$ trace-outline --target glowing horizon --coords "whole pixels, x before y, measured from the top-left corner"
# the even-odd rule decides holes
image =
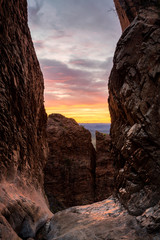
[[[56,107],[50,107],[46,108],[47,115],[49,115],[53,113],[56,113],[64,115],[66,117],[75,119],[77,123],[110,123],[110,115],[108,111],[107,104],[105,104],[100,106],[94,105],[80,105],[66,106],[64,105]]]
[[[121,33],[121,30],[118,19],[114,12],[109,10],[113,8],[113,0],[92,0],[92,2],[84,0],[79,1],[69,0],[28,0],[29,24],[33,41],[40,65],[44,76],[45,93],[45,106],[47,114],[55,113],[59,113],[67,117],[73,118],[80,123],[110,123],[110,117],[107,100],[108,98],[108,90],[107,85],[108,79],[112,66],[113,55],[117,41]]]

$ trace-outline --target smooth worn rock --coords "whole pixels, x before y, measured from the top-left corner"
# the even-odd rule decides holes
[[[113,194],[114,188],[114,181],[115,171],[114,162],[114,158],[111,152],[112,148],[111,140],[109,135],[108,134],[104,134],[97,131],[96,132],[96,170],[95,174],[96,178],[96,182],[95,197],[96,201],[100,201],[105,199],[111,195]]]
[[[160,30],[159,26],[160,22],[159,14],[160,14],[159,8],[155,6],[156,10],[149,8],[142,9],[137,16],[132,22],[130,26],[125,30],[118,42],[114,58],[114,65],[110,76],[109,85],[109,105],[111,116],[111,135],[113,150],[116,155],[116,187],[119,198],[132,214],[136,215],[140,215],[147,209],[157,204],[160,199],[160,111],[159,105],[160,99],[160,66],[159,62],[160,58]]]
[[[56,211],[63,208],[76,205],[92,203],[94,201],[95,177],[95,150],[91,142],[91,136],[90,132],[83,127],[78,124],[74,119],[67,118],[59,114],[51,114],[48,118],[47,130],[47,134],[49,150],[49,157],[45,169],[45,180],[44,184],[45,190],[49,200],[52,211]]]
[[[48,209],[43,189],[43,169],[46,159],[47,148],[46,147],[46,134],[45,130],[46,126],[46,115],[43,102],[44,102],[43,93],[44,87],[43,78],[35,52],[27,23],[27,4],[26,0],[9,1],[1,0],[0,3],[0,216],[1,220],[0,227],[0,235],[1,239],[19,239],[19,237],[26,239],[35,236],[36,232],[46,221],[51,214]]]
[[[51,220],[50,224],[46,238],[48,240],[105,240],[118,240],[122,239],[129,240],[149,240],[153,239],[158,240],[157,236],[148,234],[144,229],[140,228],[134,216],[130,216],[127,212],[119,203],[117,199],[111,197],[106,200],[89,205],[83,206],[73,207],[60,212],[56,213]]]

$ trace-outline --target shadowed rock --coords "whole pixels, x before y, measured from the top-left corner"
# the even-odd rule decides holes
[[[50,223],[46,225],[43,232],[44,232],[47,240],[105,240],[118,240],[122,239],[129,240],[149,240],[153,239],[158,240],[154,234],[154,238],[146,233],[145,229],[141,229],[137,223],[136,218],[129,215],[125,209],[121,206],[117,199],[111,197],[106,200],[89,205],[76,207],[73,207],[57,213],[54,215]],[[43,237],[39,239],[44,239]]]
[[[115,173],[114,160],[112,153],[112,146],[110,137],[108,134],[104,134],[97,131],[96,132],[96,170],[95,174],[96,178],[96,182],[95,197],[96,201],[100,201],[105,199],[111,195],[113,194],[114,188],[114,177]]]
[[[116,186],[118,193],[120,199],[132,214],[139,215],[143,213],[146,209],[154,206],[160,199],[160,113],[159,109],[160,95],[160,66],[159,62],[160,58],[160,29],[159,27],[160,21],[159,17],[160,11],[155,3],[154,8],[146,7],[142,8],[137,16],[132,22],[130,26],[125,30],[118,42],[114,58],[114,65],[110,76],[109,85],[109,105],[111,116],[111,136],[112,142],[116,156],[116,166],[117,170],[116,177]],[[155,226],[148,221],[148,226],[154,230]],[[154,211],[150,212],[150,216],[156,212],[155,217],[158,212]]]
[[[74,207],[55,214],[50,222],[48,220],[52,215],[48,209],[43,190],[43,170],[47,151],[45,138],[46,116],[43,104],[43,79],[35,53],[27,23],[27,5],[25,0],[9,1],[0,0],[0,7],[0,122],[0,155],[1,159],[0,166],[0,238],[13,240],[24,239],[70,240],[123,239],[133,240],[148,239],[156,240],[160,239],[159,233],[150,235],[160,229],[160,149],[160,113],[159,109],[160,95],[160,43],[159,14],[158,1],[141,1],[142,5],[135,8],[131,18],[125,7],[127,19],[124,28],[130,25],[124,32],[117,46],[114,62],[114,66],[110,77],[109,88],[110,94],[109,101],[112,123],[111,127],[112,151],[115,155],[116,177],[116,187],[119,198],[131,213],[137,217],[129,215],[116,199],[110,198],[100,203],[79,207]],[[54,189],[60,192],[60,202],[64,205],[66,200],[71,204],[87,203],[94,200],[95,166],[94,153],[89,132],[81,127],[73,119],[68,130],[63,123],[60,131],[55,128],[59,125],[59,118],[63,118],[58,115],[52,127],[52,116],[48,127],[53,134],[56,130],[60,138],[55,135],[53,151],[51,151],[51,156],[56,159],[58,164],[52,165],[48,162],[45,171],[50,174],[45,182],[48,189],[48,195],[53,191],[52,187],[55,183]],[[58,178],[55,182],[49,178],[53,173]],[[61,150],[56,150],[56,144],[61,144]],[[82,137],[77,139],[77,130]],[[62,183],[65,176],[66,185]],[[124,2],[119,0],[121,7]],[[74,158],[76,165],[71,163]],[[74,188],[74,194],[69,191]],[[76,127],[76,134],[72,131]],[[125,1],[126,4],[133,1]]]
[[[94,202],[95,179],[95,150],[91,142],[91,136],[90,132],[83,127],[78,124],[74,119],[67,118],[59,114],[51,114],[48,118],[47,130],[47,134],[49,149],[49,157],[45,169],[45,190],[49,200],[51,208],[54,211],[71,206],[90,203]]]
[[[43,169],[46,159],[46,141],[45,137],[46,119],[46,115],[43,103],[44,100],[43,95],[43,78],[34,49],[27,23],[27,4],[26,0],[9,1],[1,0],[0,3],[0,90],[0,211],[1,215],[0,236],[1,239],[19,239],[18,236],[22,238],[34,237],[36,232],[46,221],[50,213],[47,207],[43,191]]]
[[[158,0],[114,0],[115,5],[119,18],[121,24],[122,30],[123,31],[128,27],[140,11],[149,8],[154,11],[156,9],[154,8],[160,7],[160,1]]]

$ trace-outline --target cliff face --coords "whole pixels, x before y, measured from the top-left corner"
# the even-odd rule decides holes
[[[152,9],[155,9],[156,4],[157,6],[160,5],[160,4],[159,0],[114,0],[115,5],[119,18],[121,24],[122,30],[123,31],[127,28],[137,15],[139,12],[139,11],[149,7]]]
[[[50,203],[51,209],[54,211],[63,208],[76,205],[92,203],[94,201],[95,163],[95,151],[93,146],[91,142],[91,136],[90,132],[78,124],[74,119],[66,118],[59,114],[51,114],[48,118],[47,130],[47,134],[49,149],[49,157],[45,169],[45,182],[44,187]]]
[[[25,237],[33,236],[39,227],[45,220],[49,212],[46,205],[43,195],[43,168],[45,163],[46,153],[46,142],[45,137],[46,115],[43,103],[43,77],[36,57],[27,23],[27,5],[26,0],[8,1],[1,0],[0,5],[0,93],[0,181],[1,204],[0,209],[2,214],[1,218],[2,222],[2,239],[14,239],[18,239],[16,234],[12,233],[10,229],[7,233],[7,229],[11,228],[21,237]],[[4,234],[8,234],[8,238],[5,238]],[[39,207],[43,205],[43,210]],[[34,212],[38,212],[36,216]]]
[[[50,223],[50,227],[46,238],[42,239],[67,240],[102,240],[106,239],[107,240],[118,240],[122,239],[131,240],[148,240],[159,239],[157,238],[151,237],[142,229],[138,225],[136,220],[134,216],[130,216],[127,212],[118,201],[117,199],[111,198],[106,199],[106,200],[89,205],[73,207],[57,213],[54,215]]]
[[[92,203],[96,201],[101,201],[113,194],[114,187],[114,160],[111,151],[111,140],[109,135],[98,132],[96,132],[96,152],[91,142],[91,135],[89,131],[77,123],[73,119],[65,117],[59,114],[53,114],[48,116],[47,134],[49,149],[49,157],[45,169],[45,182],[44,187],[50,203],[51,208],[53,212],[67,207]]]
[[[112,141],[116,155],[116,166],[117,170],[116,177],[116,187],[121,200],[132,214],[138,215],[142,213],[145,209],[155,205],[160,200],[160,112],[159,108],[160,96],[160,47],[159,8],[155,6],[154,8],[147,7],[140,11],[136,18],[132,22],[130,26],[125,30],[120,39],[117,46],[114,58],[114,65],[110,76],[109,85],[109,104],[111,116],[111,135]]]
[[[96,182],[95,197],[96,201],[100,201],[105,199],[111,195],[113,194],[114,186],[114,175],[115,171],[114,162],[114,158],[112,154],[112,146],[110,137],[108,134],[104,134],[97,131],[96,132],[96,170],[95,174]]]
[[[1,127],[0,142],[1,153],[0,180],[12,180],[19,177],[20,175],[26,178],[28,182],[32,182],[37,186],[43,182],[43,175],[42,173],[45,162],[46,149],[45,135],[46,117],[43,102],[43,77],[36,57],[27,23],[27,6],[26,1],[8,1],[10,2],[2,1],[0,3],[0,27],[1,31],[0,46],[0,52],[1,56],[0,65],[0,93],[1,95],[0,102],[1,113],[0,120]]]

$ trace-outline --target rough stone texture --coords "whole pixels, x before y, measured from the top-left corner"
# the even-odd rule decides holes
[[[95,172],[96,180],[95,199],[96,201],[100,201],[105,199],[111,195],[112,195],[114,188],[114,174],[115,170],[114,163],[114,159],[112,154],[111,151],[112,148],[110,136],[108,134],[104,134],[97,131],[96,132],[96,174]]]
[[[160,1],[158,0],[114,0],[115,5],[119,18],[121,24],[122,30],[123,31],[127,28],[137,15],[139,11],[139,10],[150,7],[152,9],[156,8],[154,7],[156,6],[160,6]]]
[[[23,183],[17,187],[18,186],[13,183],[4,182],[0,184],[0,239],[4,240],[11,239],[17,240],[18,239],[26,239],[30,237],[35,237],[37,232],[48,220],[52,215],[50,212],[42,194],[41,191],[35,190],[34,186],[27,186]]]
[[[137,217],[137,220],[143,228],[146,228],[148,232],[159,232],[160,226],[160,202],[158,202],[158,204],[153,207],[148,208],[142,215]]]
[[[52,211],[57,211],[58,209],[65,208],[71,206],[91,203],[94,201],[95,165],[95,151],[93,146],[91,142],[91,136],[90,132],[83,127],[78,124],[75,120],[70,118],[66,118],[59,114],[52,114],[48,116],[47,133],[49,149],[49,157],[45,169],[45,190],[49,200]]]
[[[50,223],[48,219],[52,216],[47,206],[43,192],[43,168],[45,163],[46,149],[45,132],[46,116],[43,104],[43,79],[32,43],[27,23],[27,6],[25,0],[10,1],[0,0],[0,116],[0,236],[1,240],[38,239],[72,240],[121,239],[151,239],[156,240],[160,239],[160,235],[149,235],[155,231],[159,231],[160,215],[159,211],[160,189],[160,115],[159,107],[160,97],[160,67],[159,63],[160,57],[160,29],[159,10],[145,7],[126,30],[118,44],[114,61],[114,65],[109,82],[110,94],[109,101],[112,121],[111,132],[112,142],[115,146],[112,150],[116,156],[116,186],[119,198],[128,209],[130,213],[141,216],[136,217],[130,216],[121,206],[118,202],[111,198],[101,203],[80,207],[75,207],[55,214]],[[60,142],[55,134],[55,146],[50,155],[56,159],[56,147],[62,144],[58,153],[60,157],[57,164],[47,163],[46,172],[60,177],[56,183],[48,177],[47,181],[49,193],[58,186],[57,191],[60,198],[58,202],[73,204],[92,202],[94,198],[95,168],[94,148],[91,144],[90,134],[72,120],[69,130],[62,124],[62,128],[58,131]],[[59,123],[58,118],[55,126],[49,125],[50,130],[54,132]],[[73,126],[77,129],[74,136]],[[77,138],[77,130],[81,136]],[[76,164],[71,165],[74,158]],[[62,183],[63,178],[68,185]],[[72,187],[72,194],[69,192]]]
[[[17,234],[21,237],[33,237],[38,228],[43,224],[50,214],[43,196],[43,168],[45,163],[46,153],[45,126],[46,128],[46,115],[43,103],[43,77],[36,57],[27,23],[27,5],[26,0],[21,0],[11,1],[0,0],[0,197],[0,209],[2,221],[0,223],[0,235],[2,239],[19,239]]]
[[[116,186],[120,199],[132,214],[139,215],[143,213],[146,209],[154,206],[160,200],[160,107],[159,109],[160,98],[160,27],[159,9],[155,10],[146,8],[138,14],[129,27],[124,32],[118,43],[114,59],[114,65],[110,76],[109,85],[109,104],[111,116],[111,136],[114,147],[114,151],[117,155],[116,162],[117,173],[116,174]]]
[[[46,239],[49,240],[121,240],[119,239],[128,240],[160,240],[160,235],[152,235],[148,234],[145,230],[138,225],[135,217],[129,215],[125,209],[120,205],[117,199],[110,197],[110,198],[101,202],[96,203],[89,205],[69,208],[69,209],[56,213],[51,220],[50,223],[47,223],[43,231],[44,232],[38,240]]]

